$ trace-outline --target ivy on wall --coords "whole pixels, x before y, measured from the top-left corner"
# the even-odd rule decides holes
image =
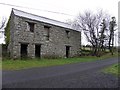
[[[6,27],[5,28],[5,41],[7,45],[9,44],[10,40],[10,19],[9,19]]]

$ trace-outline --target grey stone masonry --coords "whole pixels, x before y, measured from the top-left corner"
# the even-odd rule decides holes
[[[21,58],[22,51],[23,52],[25,52],[24,50],[26,49],[27,53],[27,56],[30,58],[35,58],[36,56],[35,52],[36,53],[38,53],[41,55],[38,57],[43,58],[64,58],[68,56],[68,57],[72,57],[79,56],[80,52],[81,44],[81,32],[70,28],[68,28],[64,26],[54,25],[53,23],[49,23],[42,21],[36,20],[22,16],[16,15],[14,12],[14,10],[12,10],[11,15],[9,21],[10,19],[10,41],[9,45],[8,50],[10,53],[11,58]],[[23,51],[22,50],[21,44],[25,44],[28,46],[26,47],[27,48],[23,47]],[[36,48],[36,45],[40,45],[40,48]],[[67,50],[66,48],[68,45],[69,49]],[[56,23],[58,23],[59,24],[57,20]],[[27,15],[29,14],[27,13],[26,13]],[[21,10],[21,12],[20,15],[22,12]],[[30,15],[32,15],[31,13]],[[41,50],[38,50],[39,49]]]

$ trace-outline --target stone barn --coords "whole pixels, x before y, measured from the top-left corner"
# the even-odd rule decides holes
[[[80,52],[81,44],[81,32],[74,29],[69,24],[62,22],[54,20],[44,17],[39,16],[16,9],[12,9],[11,13],[7,26],[6,25],[7,30],[6,39],[7,37],[8,51],[9,53],[11,58],[15,59],[18,58],[26,57],[33,58],[37,57],[38,58],[65,58],[78,56]]]

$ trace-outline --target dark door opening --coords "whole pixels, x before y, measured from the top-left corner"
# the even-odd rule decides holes
[[[41,56],[41,45],[35,45],[35,57],[40,58]]]
[[[21,44],[21,58],[27,58],[27,50],[28,44]]]
[[[66,46],[66,56],[68,59],[70,52],[70,46]]]

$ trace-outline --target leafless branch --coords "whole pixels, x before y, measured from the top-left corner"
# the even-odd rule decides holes
[[[5,26],[5,24],[7,20],[5,17],[3,17],[0,23],[0,29],[3,29]]]

